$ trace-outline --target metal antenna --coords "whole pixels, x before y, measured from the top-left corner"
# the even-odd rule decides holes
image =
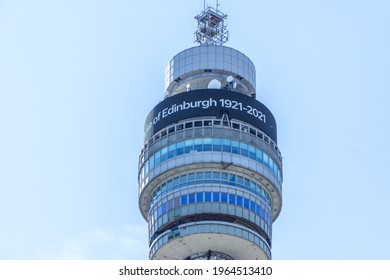
[[[198,26],[196,31],[194,35],[195,37],[195,41],[201,45],[222,45],[227,42],[229,37],[229,33],[227,27],[224,23],[224,20],[228,17],[218,9],[220,5],[218,0],[216,1],[217,8],[216,9],[209,6],[206,9],[205,0],[204,3],[204,10],[198,15],[194,17],[198,22]]]

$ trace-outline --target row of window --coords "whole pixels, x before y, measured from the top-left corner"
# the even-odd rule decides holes
[[[271,227],[272,219],[269,210],[265,209],[265,207],[243,196],[230,193],[222,192],[198,192],[194,193],[191,193],[172,198],[158,206],[156,210],[153,211],[153,215],[149,216],[155,220],[160,217],[167,212],[180,207],[191,204],[208,202],[223,203],[232,204],[247,209],[252,212],[264,219],[267,224]]]
[[[263,187],[251,180],[247,178],[232,173],[213,171],[214,172],[208,171],[204,172],[200,172],[185,174],[178,176],[163,183],[152,193],[151,200],[152,204],[158,200],[163,196],[177,189],[191,186],[202,185],[222,185],[238,187],[254,193],[264,201],[266,205],[272,208],[271,198],[267,191]]]
[[[184,154],[188,154],[196,152],[223,152],[237,154],[257,161],[257,162],[262,164],[270,170],[281,183],[282,179],[281,172],[274,160],[266,153],[259,149],[251,145],[241,142],[229,139],[211,138],[197,138],[183,141],[172,144],[159,150],[148,159],[141,170],[141,180],[156,166],[165,161]]]
[[[181,131],[185,129],[191,129],[199,127],[210,127],[214,126],[219,127],[230,127],[236,130],[253,135],[260,139],[269,145],[277,152],[279,157],[281,158],[281,154],[277,146],[274,141],[267,136],[261,131],[254,128],[245,123],[237,122],[231,122],[223,121],[218,119],[206,120],[196,120],[190,121],[183,123],[179,123],[175,125],[162,130],[149,139],[149,140],[145,145],[141,152],[141,158],[146,158],[148,150],[154,143],[158,141],[162,138],[168,135],[175,133],[175,131]]]
[[[177,237],[195,234],[204,233],[218,233],[227,234],[239,237],[254,243],[258,246],[265,252],[269,259],[271,258],[271,252],[268,244],[258,235],[252,232],[240,227],[233,225],[220,224],[212,223],[206,223],[204,224],[196,224],[187,226],[184,228],[177,228],[176,230],[167,232],[158,238],[153,244],[150,248],[150,258],[152,258],[156,251],[171,240]]]

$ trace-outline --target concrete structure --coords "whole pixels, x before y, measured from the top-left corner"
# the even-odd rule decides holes
[[[180,52],[169,63],[166,70],[166,98],[151,111],[145,123],[144,144],[139,160],[139,206],[142,214],[149,224],[150,259],[271,259],[272,222],[279,216],[282,205],[282,159],[277,143],[276,122],[272,114],[263,104],[256,100],[256,80],[255,67],[249,58],[237,50],[222,45],[229,38],[223,21],[227,16],[217,9],[206,7],[197,18],[199,26],[194,38],[200,45]]]

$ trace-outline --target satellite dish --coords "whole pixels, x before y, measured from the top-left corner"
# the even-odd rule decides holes
[[[234,76],[228,76],[226,79],[226,80],[228,83],[232,82],[234,78],[232,77]]]
[[[208,85],[208,89],[220,89],[222,85],[220,81],[216,79],[214,79],[210,81]]]

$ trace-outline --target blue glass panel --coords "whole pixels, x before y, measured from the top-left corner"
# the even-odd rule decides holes
[[[248,210],[249,206],[249,199],[245,198],[244,199],[244,208],[247,208]]]
[[[213,192],[213,201],[215,202],[219,202],[219,192]]]
[[[188,200],[187,199],[187,195],[182,195],[181,198],[181,205],[186,205]]]
[[[218,180],[220,179],[220,172],[213,172],[213,179]]]
[[[161,162],[166,161],[168,158],[168,148],[166,147],[162,149],[161,152]]]
[[[237,183],[239,184],[243,184],[244,181],[243,177],[239,176],[237,176]]]
[[[167,202],[166,202],[162,204],[162,214],[166,213],[167,211]]]
[[[265,210],[262,206],[261,209],[261,210],[260,214],[263,219],[265,218]]]
[[[180,184],[180,177],[175,177],[173,180],[173,186],[176,186]]]
[[[213,151],[222,151],[222,139],[212,139]]]
[[[222,142],[223,146],[223,152],[229,152],[230,154],[231,150],[231,147],[230,140],[225,139],[224,138]]]
[[[173,144],[169,146],[168,149],[168,157],[169,159],[174,157],[175,156],[176,146],[177,145]]]
[[[204,172],[204,178],[207,179],[212,179],[212,173],[210,172]]]
[[[250,202],[250,210],[254,212],[255,210],[255,202],[251,201]]]
[[[193,193],[189,194],[189,203],[195,203],[195,195],[196,194]]]
[[[266,166],[269,166],[268,159],[269,161],[269,156],[265,153],[263,153],[263,161]]]
[[[176,154],[179,155],[185,154],[184,153],[184,142],[178,142],[176,145],[177,151],[176,149]]]
[[[236,154],[240,154],[240,143],[237,141],[231,141],[232,145],[232,153]]]
[[[204,176],[203,172],[197,172],[196,175],[196,180],[202,180]]]
[[[205,192],[205,202],[210,202],[211,200],[211,192]]]
[[[255,147],[251,146],[249,146],[249,158],[252,158],[250,159],[256,160],[256,151]]]
[[[195,179],[195,173],[189,173],[188,176],[188,181],[194,181]]]
[[[159,163],[160,165],[160,156],[161,154],[159,150],[158,152],[156,152],[155,156],[154,154],[155,165],[156,167]]]
[[[207,138],[203,139],[203,151],[212,151],[212,139],[210,138]]]
[[[242,155],[246,157],[248,157],[248,145],[244,143],[240,143],[241,152],[241,156]]]
[[[242,206],[242,200],[243,200],[242,196],[238,196],[237,194],[237,204],[238,206]]]
[[[221,180],[226,181],[228,181],[228,173],[222,172],[221,175]]]
[[[260,216],[260,205],[258,204],[256,204],[256,211],[255,209],[256,214]]]
[[[197,192],[196,195],[196,199],[198,203],[201,202],[203,202],[203,192]]]
[[[235,195],[233,194],[229,194],[229,203],[231,204],[235,204]]]
[[[260,149],[256,149],[256,160],[260,163],[264,162],[263,161],[263,153]]]
[[[180,183],[188,182],[187,181],[187,175],[182,175],[180,178]]]
[[[203,151],[202,143],[202,139],[194,139],[194,150],[199,152],[202,151]]]
[[[221,202],[227,203],[227,193],[221,193]]]

